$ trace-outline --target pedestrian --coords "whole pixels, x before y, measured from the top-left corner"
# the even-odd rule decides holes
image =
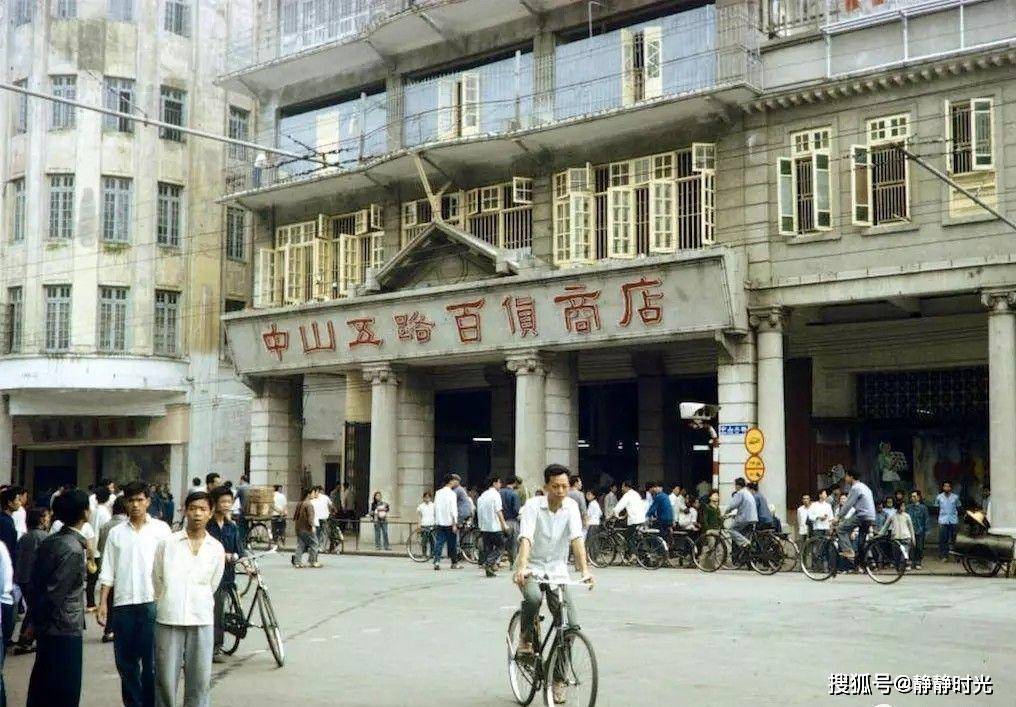
[[[495,576],[500,563],[500,558],[507,526],[503,514],[503,505],[500,493],[501,479],[495,475],[491,475],[487,481],[487,488],[477,499],[477,522],[483,545],[483,557],[480,563],[489,579]]]
[[[899,489],[894,492],[894,507],[896,510],[905,508],[906,504],[906,496],[903,490]]]
[[[617,483],[612,483],[609,488],[608,492],[605,496],[604,501],[604,513],[607,518],[611,517],[619,499],[618,494],[619,487]]]
[[[209,493],[222,483],[220,474],[213,472],[209,472],[205,478],[205,492]]]
[[[802,497],[801,503],[797,509],[797,525],[798,535],[803,539],[810,535],[812,522],[809,518],[809,509],[811,505],[811,496],[805,493]]]
[[[327,541],[328,523],[333,510],[330,498],[326,494],[323,486],[318,485],[314,487],[315,494],[312,500],[312,505],[314,509],[314,530],[317,540],[318,548],[325,546]]]
[[[744,534],[759,524],[758,505],[747,484],[743,478],[739,477],[735,481],[735,491],[723,512],[723,515],[734,514],[734,521],[729,531],[734,542],[741,547],[747,547],[749,543]]]
[[[374,526],[375,544],[376,551],[391,551],[388,532],[388,516],[390,512],[390,504],[383,500],[383,496],[381,491],[375,491],[372,498],[371,509],[371,514]]]
[[[830,529],[832,520],[834,516],[834,512],[832,507],[828,501],[829,497],[825,489],[821,489],[818,494],[818,498],[810,504],[808,511],[808,518],[811,525],[812,532],[817,533],[825,533]]]
[[[423,551],[426,556],[433,555],[433,545],[435,517],[435,506],[432,497],[432,493],[428,490],[424,490],[421,502],[417,507],[418,516],[422,537],[424,538],[423,547]]]
[[[28,532],[27,521],[27,514],[28,492],[24,488],[16,487],[19,493],[18,497],[19,499],[18,508],[11,514],[14,521],[18,539]]]
[[[232,505],[234,500],[231,489],[221,487],[214,490],[209,496],[213,509],[213,517],[207,525],[207,532],[222,544],[225,555],[225,566],[222,576],[214,594],[213,663],[226,663],[227,657],[222,651],[224,640],[224,615],[226,603],[229,593],[235,589],[235,564],[248,554],[241,540],[238,527],[230,518]]]
[[[273,492],[272,533],[273,538],[276,545],[280,544],[285,538],[286,528],[286,521],[288,506],[288,500],[282,490],[282,485],[274,485]]]
[[[925,536],[930,523],[930,516],[920,491],[916,489],[910,493],[910,503],[905,507],[913,523],[915,536],[913,554],[913,569],[920,570],[923,561]]]
[[[696,496],[699,500],[700,504],[708,504],[708,498],[713,489],[711,480],[707,479],[701,479],[696,486]]]
[[[13,647],[13,634],[16,616],[15,603],[15,589],[13,560],[5,544],[0,543],[0,628],[3,638],[2,653],[6,654]],[[0,660],[0,675],[3,667],[2,659]]]
[[[621,512],[626,514],[626,526],[624,534],[626,540],[625,555],[627,556],[635,546],[634,537],[638,527],[646,523],[646,509],[642,495],[636,490],[631,481],[623,480],[621,486],[622,496],[613,509],[610,517],[620,517]]]
[[[99,547],[99,531],[113,518],[112,505],[118,497],[111,493],[108,487],[100,486],[95,491],[96,506],[90,517],[89,524],[96,533],[96,537],[90,541],[94,548],[93,557],[97,571],[88,575],[86,587],[86,594],[89,599],[89,606],[95,606],[95,590],[102,564],[102,553]]]
[[[700,528],[698,520],[700,502],[694,495],[689,495],[677,518],[678,527],[683,531],[690,534],[696,534]]]
[[[301,501],[297,506],[294,513],[294,525],[297,536],[295,553],[292,559],[293,566],[299,569],[304,567],[303,560],[304,552],[308,554],[309,567],[320,568],[322,564],[318,563],[318,542],[314,527],[315,511],[313,501],[318,489],[312,486],[305,491]]]
[[[912,550],[915,540],[915,529],[911,518],[904,507],[890,515],[885,525],[879,529],[879,533],[889,532],[893,539],[903,543],[907,555],[912,556]]]
[[[214,639],[214,593],[224,572],[225,554],[222,545],[206,531],[212,510],[208,494],[198,492],[188,495],[184,503],[185,529],[173,533],[159,542],[155,555],[152,577],[156,600],[155,651],[156,706],[161,707],[176,707],[181,668],[184,675],[184,707],[208,707]]]
[[[155,701],[155,646],[156,596],[152,577],[158,545],[172,533],[168,524],[148,514],[151,503],[150,490],[145,483],[133,482],[125,486],[122,501],[127,520],[111,527],[104,526],[105,537],[100,536],[104,553],[99,579],[100,597],[96,615],[98,624],[113,635],[115,661],[121,684],[121,695],[125,707],[151,707]]]
[[[342,507],[344,510],[344,516],[347,520],[347,531],[351,528],[356,516],[356,498],[353,490],[348,482],[344,482],[342,494]]]
[[[81,489],[68,489],[54,499],[53,515],[61,524],[60,532],[50,535],[39,544],[30,582],[29,605],[33,607],[32,620],[37,642],[37,651],[29,683],[26,707],[75,707],[79,705],[82,680],[82,636],[85,625],[84,603],[83,599],[86,576],[86,540],[80,531],[88,519],[89,509],[88,495]]]
[[[0,507],[2,511],[0,515],[0,539],[7,548],[10,556],[15,557],[18,535],[17,528],[13,514],[20,508],[21,493],[17,487],[9,486],[0,492]]]
[[[758,528],[763,529],[776,528],[775,519],[768,502],[765,496],[760,490],[757,482],[749,482],[747,486],[753,497],[756,507],[756,513],[758,520]]]
[[[588,541],[590,537],[594,537],[599,530],[602,522],[603,513],[594,490],[591,489],[586,491],[585,495],[587,510],[587,516],[588,522],[586,528],[586,540]]]
[[[193,477],[191,480],[191,485],[188,490],[188,494],[196,492],[207,492],[205,484],[201,481],[200,477]]]
[[[836,518],[839,524],[838,531],[840,542],[840,552],[847,559],[855,559],[855,568],[859,569],[864,557],[867,535],[876,518],[875,506],[870,488],[856,477],[856,470],[844,471],[844,480],[849,490],[836,514]],[[855,552],[850,537],[855,528],[858,532],[858,545]]]
[[[712,490],[708,497],[708,502],[702,510],[701,516],[702,520],[700,524],[702,530],[706,532],[711,531],[717,531],[723,529],[723,523],[722,512],[720,508],[720,499],[718,490]]]
[[[887,513],[883,502],[876,502],[875,507],[875,521],[874,523],[875,527],[879,528],[883,527],[890,517],[890,513]]]
[[[952,484],[947,481],[942,484],[941,491],[936,498],[936,505],[938,509],[939,539],[939,554],[941,560],[948,561],[950,552],[957,533],[959,512],[961,508],[960,498],[952,492]]]
[[[15,556],[14,581],[25,600],[27,609],[21,624],[20,634],[13,651],[17,655],[33,652],[35,640],[31,617],[32,609],[29,598],[32,573],[39,545],[48,535],[50,509],[45,507],[34,508],[28,513],[26,523],[29,531],[19,539]]]
[[[574,474],[569,478],[570,486],[568,493],[568,497],[575,501],[579,509],[584,529],[588,527],[587,505],[585,497],[582,491],[583,486],[581,477],[577,474]]]
[[[99,503],[98,494],[99,489],[105,489],[109,491],[110,495],[114,495],[116,491],[116,487],[115,483],[107,479],[102,479],[92,490],[89,496],[89,523],[95,527],[94,524],[96,510]]]
[[[660,537],[667,543],[668,547],[672,546],[672,529],[675,522],[674,505],[668,494],[664,493],[662,482],[652,482],[650,489],[653,495],[653,499],[647,513],[647,518],[654,520],[654,526],[659,532]]]
[[[104,552],[105,546],[108,541],[108,535],[112,528],[126,521],[128,517],[125,496],[122,494],[117,496],[112,508],[113,516],[98,532],[97,548],[100,553]],[[103,628],[102,642],[107,643],[112,641],[114,637],[110,622],[108,620]],[[109,592],[105,604],[107,616],[112,616],[113,610],[113,593]],[[101,582],[101,568],[100,570],[100,584]]]
[[[502,502],[502,512],[508,528],[505,538],[505,542],[509,563],[514,564],[517,551],[519,523],[519,517],[522,501],[518,491],[519,479],[512,473],[505,479],[500,491]]]
[[[686,507],[687,503],[683,489],[679,483],[673,483],[671,491],[669,495],[669,499],[673,508],[674,516],[675,518],[679,518],[681,511]]]
[[[457,497],[455,490],[459,483],[459,477],[454,474],[447,474],[444,479],[444,484],[435,494],[434,500],[435,508],[435,524],[436,532],[434,550],[434,569],[439,570],[442,550],[447,543],[448,555],[452,569],[459,569],[456,529],[459,521]]]
[[[170,490],[168,485],[164,484],[162,486],[162,490],[164,502],[164,522],[171,526],[174,520],[175,514],[175,498]]]

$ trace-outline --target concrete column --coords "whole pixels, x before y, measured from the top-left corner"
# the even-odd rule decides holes
[[[640,485],[653,480],[663,481],[664,477],[663,418],[663,397],[664,365],[661,357],[657,355],[648,356],[632,355],[632,365],[637,375],[638,402],[638,481]]]
[[[769,308],[764,310],[753,311],[750,315],[750,323],[757,331],[757,387],[757,422],[765,437],[765,445],[761,455],[766,467],[765,475],[760,484],[760,489],[776,510],[777,515],[783,520],[787,521],[786,429],[784,391],[784,335],[788,314],[784,308]]]
[[[187,490],[190,485],[187,476],[187,455],[188,445],[184,443],[170,445],[169,476],[168,483],[176,498],[183,500],[186,496]]]
[[[515,466],[513,454],[514,444],[514,392],[511,386],[514,382],[508,374],[503,365],[487,367],[484,372],[485,379],[490,386],[491,400],[491,472],[503,478],[514,473]]]
[[[0,398],[0,483],[7,484],[13,483],[14,475],[13,466],[14,462],[13,453],[13,422],[9,410],[9,397],[3,394]]]
[[[541,123],[548,122],[553,119],[554,103],[555,71],[555,63],[556,35],[550,31],[541,31],[534,38],[533,48],[534,84],[534,105],[536,120]]]
[[[410,371],[405,374],[402,384],[398,388],[398,463],[397,494],[392,504],[393,520],[418,521],[415,510],[422,498],[423,490],[434,490],[434,392],[426,376]],[[401,542],[404,538],[392,528],[390,532],[392,541]],[[404,533],[407,528],[403,526],[397,529]]]
[[[507,367],[516,377],[515,416],[515,472],[530,493],[543,486],[542,473],[546,463],[546,429],[545,396],[547,363],[536,350],[510,355],[507,360]]]
[[[564,465],[574,473],[578,473],[578,379],[575,358],[573,354],[556,355],[547,370],[545,386],[545,418],[546,422],[545,457],[545,464],[555,463]]]
[[[724,348],[720,351],[717,371],[719,415],[719,424],[741,424],[754,425],[756,418],[756,369],[754,335],[750,333],[741,339],[728,339]],[[719,476],[721,505],[733,492],[733,480],[744,475],[744,463],[747,457],[742,436],[720,436],[719,449]]]
[[[396,496],[398,477],[399,445],[399,384],[394,369],[388,364],[378,364],[363,368],[363,377],[371,386],[371,406],[370,473],[369,499],[375,491],[381,491],[384,497],[396,508],[398,503]]]
[[[289,495],[298,494],[302,467],[301,451],[302,445],[302,376],[294,379],[271,379],[261,382],[251,404],[251,437],[250,470],[251,483],[255,485],[284,485]]]
[[[405,106],[404,85],[404,79],[402,75],[393,71],[389,71],[385,80],[388,114],[387,137],[387,151],[392,152],[401,149],[404,145],[403,123]]]
[[[1016,290],[984,292],[982,300],[989,310],[988,327],[989,389],[989,430],[990,462],[989,466],[991,497],[992,531],[1016,536]]]

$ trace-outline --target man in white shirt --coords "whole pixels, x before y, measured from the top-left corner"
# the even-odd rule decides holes
[[[588,569],[582,523],[577,504],[568,497],[570,471],[562,465],[552,464],[544,470],[544,494],[530,499],[525,503],[520,514],[520,541],[514,579],[522,592],[520,644],[517,652],[520,657],[533,659],[535,623],[542,603],[543,592],[538,579],[545,578],[560,582],[568,581],[568,555],[571,548],[582,581],[592,586],[594,580]],[[577,625],[577,616],[567,586],[561,586],[567,607],[569,624]],[[548,605],[553,615],[559,618],[561,608],[554,593],[548,592]],[[555,702],[564,702],[564,683],[555,680],[553,690]]]
[[[319,547],[326,547],[326,536],[329,519],[333,509],[333,506],[329,497],[326,493],[323,486],[315,486],[318,494],[311,500],[315,513],[314,527],[318,541]]]
[[[156,609],[152,573],[157,548],[160,542],[171,534],[169,526],[163,521],[151,518],[147,513],[150,503],[149,490],[147,484],[136,482],[126,485],[124,492],[128,520],[109,529],[103,548],[104,555],[99,578],[101,588],[96,617],[99,624],[113,634],[115,662],[121,679],[121,692],[125,705],[152,705],[155,699],[154,640]],[[112,615],[108,617],[109,595],[112,591]]]
[[[18,540],[28,532],[27,523],[27,507],[29,494],[26,489],[21,489],[20,502],[18,509],[11,513],[17,533]]]
[[[824,532],[830,529],[834,513],[833,509],[828,500],[828,495],[825,490],[821,490],[817,500],[811,503],[808,510],[808,517],[811,522],[813,532]]]
[[[288,500],[282,491],[282,485],[275,485],[273,495],[273,507],[272,530],[273,539],[276,545],[280,544],[285,539],[286,527],[286,521],[288,505]]]
[[[628,547],[634,547],[634,537],[637,527],[645,523],[647,510],[644,500],[639,492],[634,489],[628,479],[621,482],[622,496],[611,513],[609,517],[619,517],[622,512],[626,512],[626,523],[625,536]]]
[[[803,538],[807,537],[809,534],[810,525],[808,516],[811,503],[810,495],[804,494],[800,505],[797,510],[797,528],[799,536]]]
[[[496,576],[496,572],[500,559],[504,535],[507,530],[507,526],[503,513],[503,506],[500,493],[501,479],[493,474],[488,480],[488,489],[477,499],[477,519],[484,546],[484,558],[482,563],[488,578]]]
[[[197,493],[187,496],[185,512],[185,529],[171,534],[159,542],[153,566],[152,579],[156,603],[155,648],[156,707],[176,707],[179,675],[183,668],[186,704],[203,707],[209,704],[214,637],[214,592],[218,587],[225,568],[225,552],[223,546],[208,533],[206,527],[212,512],[208,494]]]
[[[669,495],[670,500],[674,513],[675,518],[679,518],[681,512],[685,509],[686,505],[682,487],[678,484],[674,484],[671,492]]]
[[[102,501],[99,501],[97,493],[99,489],[104,488],[108,489],[111,495],[115,494],[116,487],[114,482],[104,479],[99,482],[99,483],[89,497],[89,501],[90,519],[94,520],[97,506]]]
[[[444,480],[444,485],[435,493],[434,502],[434,525],[436,530],[434,548],[434,569],[439,571],[442,548],[447,544],[449,557],[452,569],[458,569],[462,566],[457,562],[457,543],[456,528],[458,521],[458,506],[456,494],[454,490],[459,482],[459,477],[454,474],[447,474]]]

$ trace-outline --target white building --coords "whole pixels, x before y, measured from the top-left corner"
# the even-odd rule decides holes
[[[168,483],[179,496],[190,477],[213,470],[235,480],[244,468],[250,394],[236,379],[224,350],[219,315],[248,305],[250,291],[249,217],[242,211],[215,203],[223,190],[222,170],[227,151],[236,156],[243,150],[184,134],[7,91],[0,93],[0,181],[3,187],[0,294],[5,305],[3,354],[0,358],[0,480],[21,483],[39,495],[59,483],[93,484],[100,478]],[[218,134],[248,138],[252,104],[249,98],[218,88],[213,81],[223,71],[230,2],[186,0],[15,0],[2,4],[2,79],[31,89]]]

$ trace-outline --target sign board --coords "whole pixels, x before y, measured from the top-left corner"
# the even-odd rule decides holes
[[[514,276],[455,286],[412,290],[275,309],[231,314],[224,317],[231,355],[240,374],[265,374],[390,362],[431,360],[448,364],[450,356],[509,355],[515,349],[575,350],[612,344],[639,345],[681,337],[698,338],[736,325],[725,259],[714,256],[618,268],[569,270],[534,277]]]
[[[746,434],[750,430],[750,425],[746,423],[726,423],[719,425],[718,434],[721,436],[733,436],[740,437]]]
[[[744,441],[745,447],[750,455],[759,455],[763,449],[765,444],[765,439],[762,431],[755,426],[745,432]]]
[[[763,460],[759,457],[755,455],[749,456],[744,465],[745,476],[749,481],[756,482],[760,481],[764,477],[765,471],[765,466]]]

